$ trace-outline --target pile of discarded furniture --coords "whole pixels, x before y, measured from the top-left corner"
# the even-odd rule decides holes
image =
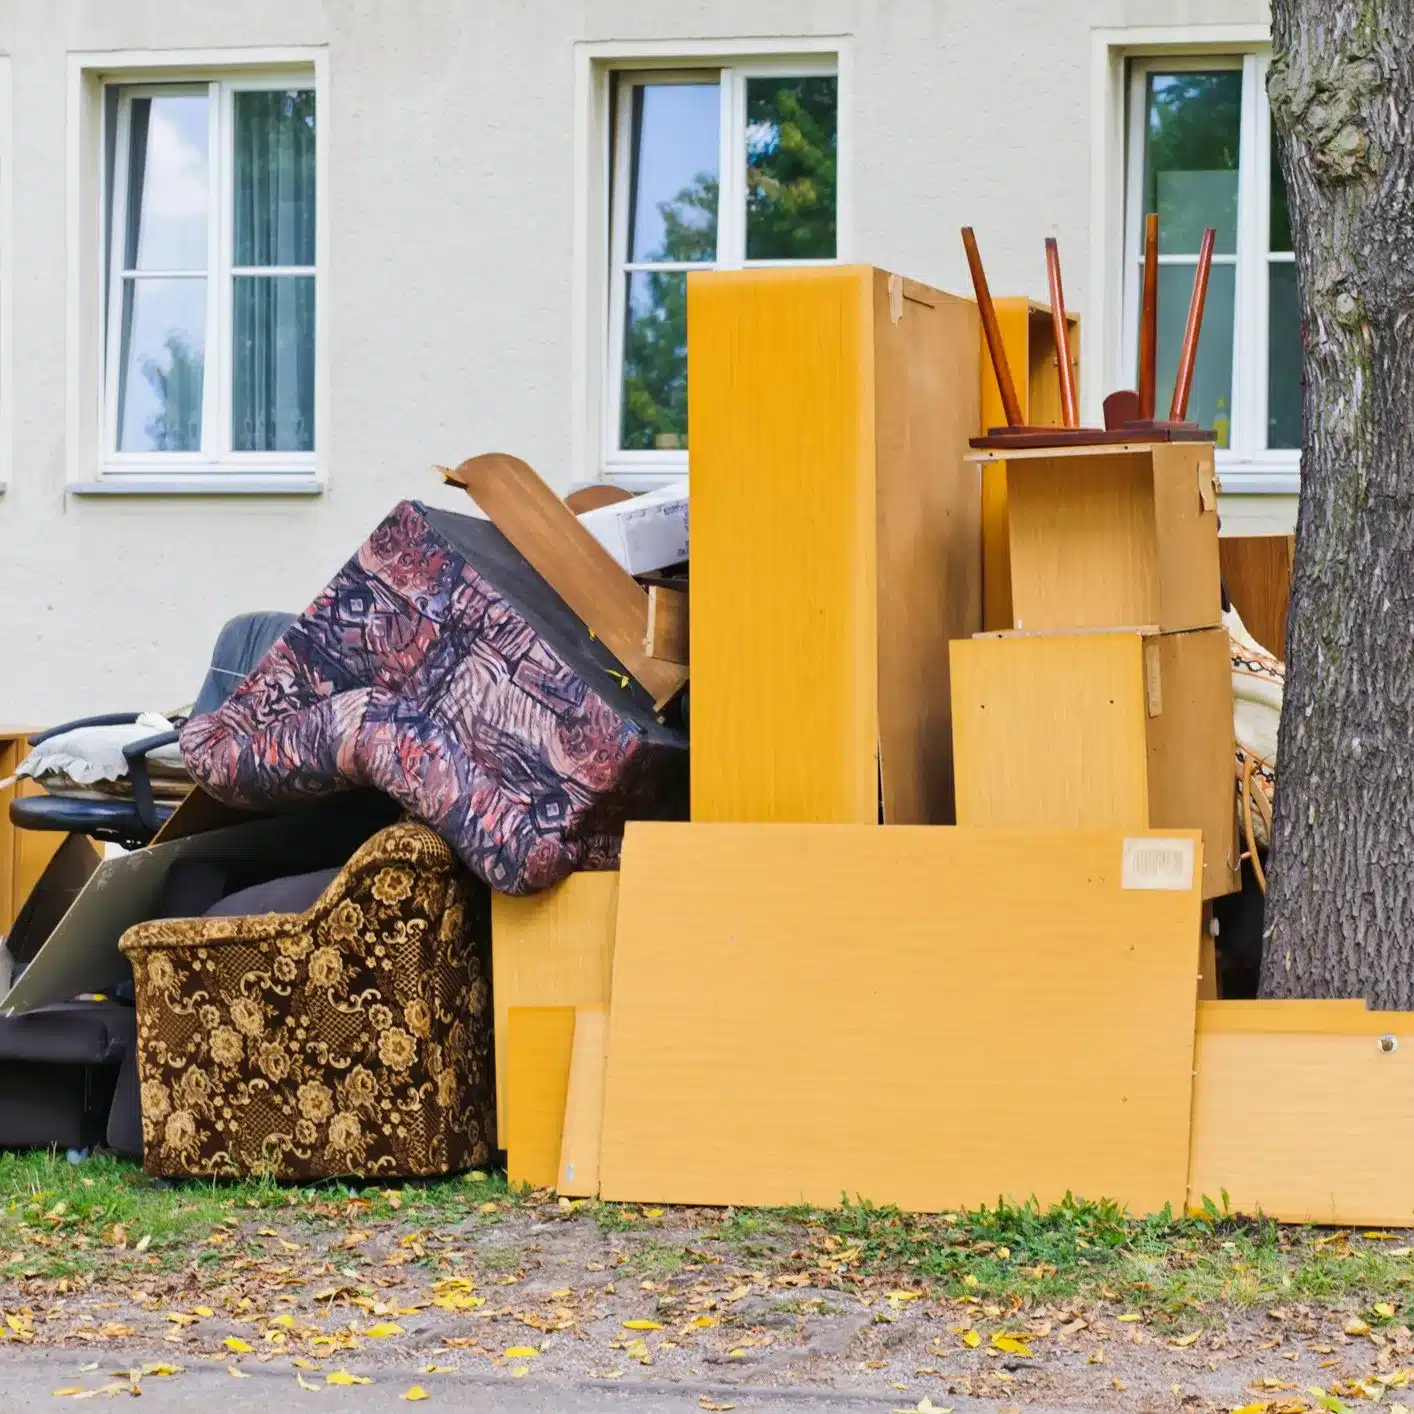
[[[1263,553],[1220,541],[1213,436],[1185,421],[1208,267],[1201,259],[1169,419],[1155,418],[1157,232],[1150,231],[1138,389],[1105,399],[1106,427],[1079,427],[1073,333],[1052,248],[1049,304],[992,299],[969,232],[975,300],[868,267],[765,269],[688,276],[691,490],[638,496],[598,486],[561,499],[522,461],[485,455],[441,474],[476,503],[471,515],[402,502],[217,702],[176,725],[188,791],[137,849],[101,863],[82,840],[55,853],[9,936],[18,969],[0,1028],[50,1027],[131,987],[125,1019],[73,1064],[34,1043],[26,1065],[69,1076],[69,1129],[1,1141],[125,1147],[156,1174],[409,1175],[452,1171],[505,1154],[511,1179],[579,1198],[708,1204],[838,1203],[842,1194],[921,1211],[1077,1192],[1152,1211],[1226,1193],[1233,1208],[1295,1220],[1394,1223],[1414,1217],[1414,1186],[1390,1148],[1414,1095],[1403,1048],[1408,1018],[1367,1013],[1362,1002],[1256,1003],[1239,939],[1261,906],[1281,668],[1228,605],[1223,580],[1259,638],[1271,639],[1285,613]],[[0,1058],[0,1126],[9,1122],[14,1064]]]

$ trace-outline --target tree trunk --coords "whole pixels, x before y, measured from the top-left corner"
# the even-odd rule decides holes
[[[1291,208],[1304,344],[1302,482],[1288,643],[1288,663],[1261,993],[1264,997],[1364,997],[1374,1007],[1414,1009],[1414,4],[1409,0],[1272,0],[1274,56],[1268,91]]]

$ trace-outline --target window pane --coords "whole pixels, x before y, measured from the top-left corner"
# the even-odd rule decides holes
[[[208,147],[208,100],[204,94],[132,98],[129,108],[127,214],[123,261],[123,269],[166,270],[205,270],[207,263]]]
[[[630,261],[708,261],[715,260],[720,140],[719,113],[720,87],[717,83],[639,84],[632,87],[632,163],[628,249]]]
[[[193,452],[201,450],[206,280],[202,278],[141,278],[124,280],[118,398],[117,449],[122,452]]]
[[[312,266],[315,260],[315,93],[310,90],[291,91],[238,91],[234,96],[234,263],[238,266]]]
[[[237,277],[233,281],[233,387],[232,446],[234,451],[312,451],[314,447],[314,360],[315,282],[313,276]]]
[[[622,396],[621,445],[628,450],[671,450],[687,448],[687,374],[686,273],[632,272],[628,277]]]
[[[836,253],[837,122],[837,79],[832,76],[749,79],[747,83],[746,144],[746,258],[754,260],[833,259]]]
[[[1235,265],[1212,266],[1187,414],[1188,419],[1215,431],[1219,448],[1230,445],[1235,281]],[[1156,383],[1156,415],[1167,416],[1191,295],[1194,265],[1161,265],[1158,280],[1158,337]]]
[[[1275,133],[1273,133],[1271,143],[1270,178],[1270,250],[1287,252],[1293,250],[1289,208],[1285,183],[1279,159],[1279,144]]]
[[[1206,72],[1149,73],[1146,92],[1145,212],[1157,212],[1160,219],[1160,248],[1162,252],[1197,252],[1204,226],[1217,228],[1216,249],[1219,253],[1235,253],[1238,197],[1238,166],[1242,73],[1235,69]]]
[[[1301,443],[1302,388],[1302,339],[1294,262],[1272,262],[1269,269],[1268,448],[1299,448]]]

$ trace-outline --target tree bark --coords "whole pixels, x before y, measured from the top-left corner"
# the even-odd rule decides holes
[[[1290,201],[1302,321],[1304,362],[1302,480],[1288,642],[1288,660],[1261,996],[1364,997],[1373,1007],[1414,1009],[1414,492],[1414,4],[1409,0],[1272,0],[1274,45],[1268,92]]]

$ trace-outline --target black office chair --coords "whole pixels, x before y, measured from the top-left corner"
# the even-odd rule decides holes
[[[132,849],[147,845],[175,808],[176,804],[155,799],[147,759],[151,752],[176,741],[179,733],[175,729],[143,738],[122,747],[132,788],[132,798],[99,799],[52,794],[18,797],[10,803],[10,819],[17,828],[81,834]],[[192,709],[192,717],[218,709],[293,621],[294,615],[266,610],[237,616],[224,625],[215,643],[208,671]],[[127,712],[103,714],[67,722],[30,737],[29,744],[34,746],[78,728],[136,724],[140,713]]]

